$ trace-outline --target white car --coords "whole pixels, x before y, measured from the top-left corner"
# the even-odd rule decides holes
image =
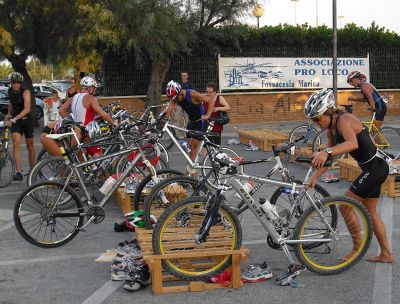
[[[66,91],[62,91],[53,86],[50,85],[45,83],[35,83],[37,84],[33,84],[33,85],[35,92],[42,92],[49,93],[51,94],[53,90],[56,90],[58,93],[58,95],[61,100],[65,99],[66,95]]]

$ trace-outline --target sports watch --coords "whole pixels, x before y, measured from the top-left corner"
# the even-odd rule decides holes
[[[332,155],[333,151],[334,150],[330,147],[326,148],[325,150],[329,155],[330,157]]]

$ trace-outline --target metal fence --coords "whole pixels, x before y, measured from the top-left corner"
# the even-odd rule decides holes
[[[313,48],[292,48],[269,47],[265,48],[244,49],[240,50],[232,48],[221,49],[217,52],[207,49],[195,49],[188,55],[174,57],[171,66],[166,77],[166,82],[172,79],[179,81],[181,71],[185,70],[189,72],[191,81],[195,90],[203,91],[206,83],[212,81],[218,83],[218,52],[221,56],[238,57],[332,57],[332,51],[329,47]],[[149,83],[151,66],[148,60],[137,62],[134,55],[130,53],[126,54],[106,53],[103,58],[104,91],[105,95],[145,95]],[[370,57],[370,74],[371,82],[378,88],[400,88],[400,49],[394,48],[378,49],[380,48],[372,49],[342,48],[338,46],[338,57],[366,57],[368,53]]]

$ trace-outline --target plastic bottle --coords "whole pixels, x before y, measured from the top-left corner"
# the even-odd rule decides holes
[[[247,182],[243,184],[243,187],[249,194],[252,189],[254,185],[252,181],[247,181]],[[236,192],[235,197],[236,197],[241,199],[240,195],[237,193]]]
[[[292,189],[288,188],[283,188],[282,192],[288,194],[299,195],[299,191],[295,190],[292,194]]]
[[[187,153],[188,153],[192,150],[189,147],[188,142],[187,144],[186,140],[179,140],[179,143],[184,151]]]
[[[261,208],[271,221],[277,220],[279,217],[279,215],[276,210],[276,207],[271,204],[266,198],[261,198],[260,197],[259,202]]]

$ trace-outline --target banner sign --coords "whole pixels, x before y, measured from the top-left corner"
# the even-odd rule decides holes
[[[333,77],[332,58],[263,58],[257,57],[253,58],[233,57],[219,57],[219,84],[220,90],[253,89],[300,89],[333,88]],[[359,71],[367,77],[367,82],[369,79],[369,57],[364,58],[338,58],[337,63],[337,70],[338,88],[353,88],[346,83],[348,73],[355,70]]]

